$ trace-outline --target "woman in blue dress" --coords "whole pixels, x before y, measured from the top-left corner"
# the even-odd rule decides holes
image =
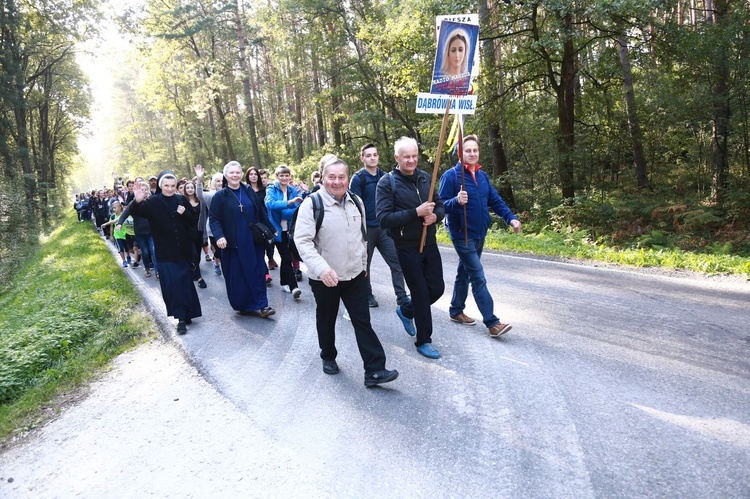
[[[250,224],[261,222],[272,228],[271,223],[261,205],[262,201],[254,191],[241,182],[243,171],[239,162],[231,161],[225,165],[223,172],[227,185],[214,195],[210,206],[209,217],[209,224],[217,245],[222,251],[221,265],[226,285],[228,298],[232,308],[242,314],[252,314],[265,318],[275,314],[275,310],[268,306],[265,275],[266,267],[264,258],[265,248],[264,244],[255,242]]]

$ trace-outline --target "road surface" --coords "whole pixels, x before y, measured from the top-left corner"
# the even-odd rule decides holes
[[[314,324],[314,300],[305,281],[300,302],[280,290],[277,270],[268,297],[277,314],[270,319],[235,315],[227,303],[222,278],[213,275],[210,262],[201,264],[209,289],[198,290],[204,312],[183,337],[174,337],[172,321],[168,330],[206,379],[238,410],[258,446],[243,467],[232,462],[232,476],[255,475],[276,458],[284,465],[273,469],[273,480],[239,481],[239,488],[254,496],[423,497],[750,497],[750,285],[746,282],[666,276],[491,253],[482,256],[499,318],[514,329],[499,339],[491,339],[482,325],[464,326],[450,322],[447,313],[457,259],[451,247],[441,247],[447,294],[433,306],[434,344],[444,356],[436,362],[419,356],[397,317],[388,270],[377,252],[373,264],[373,288],[381,307],[371,309],[372,321],[386,350],[389,368],[401,372],[398,381],[371,390],[363,387],[363,372],[350,323],[341,317],[337,323],[340,375],[328,376],[322,372]],[[163,311],[157,282],[129,269],[148,301]],[[158,472],[140,474],[125,495],[151,490],[139,481],[154,480]],[[465,313],[480,319],[471,297]],[[207,460],[218,451],[205,448]],[[109,492],[105,485],[91,496]],[[239,431],[236,421],[226,431]]]

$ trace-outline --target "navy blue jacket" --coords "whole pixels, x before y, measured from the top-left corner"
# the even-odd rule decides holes
[[[237,248],[237,238],[238,216],[249,220],[254,223],[259,221],[267,225],[270,229],[274,230],[270,220],[263,207],[263,202],[255,191],[242,182],[240,186],[245,204],[248,200],[255,205],[255,217],[249,216],[249,211],[247,217],[234,209],[238,204],[238,200],[233,192],[227,187],[215,193],[212,198],[209,210],[209,223],[213,237],[218,240],[224,237],[227,241],[227,247]]]
[[[489,176],[478,168],[473,176],[470,171],[465,170],[465,189],[468,195],[467,211],[468,227],[468,234],[470,239],[484,239],[491,224],[491,218],[488,208],[498,215],[508,224],[513,220],[517,219],[491,184]],[[463,206],[459,203],[456,197],[461,187],[461,165],[459,164],[444,173],[440,179],[439,196],[445,205],[446,217],[446,226],[449,231],[451,239],[463,239],[465,231],[463,212]]]
[[[379,227],[376,215],[376,190],[378,182],[386,173],[378,167],[375,176],[368,173],[365,167],[353,174],[350,184],[350,190],[362,199],[365,208],[366,216],[366,222],[368,227]]]
[[[376,191],[376,216],[381,228],[388,229],[389,233],[397,247],[418,247],[421,239],[423,220],[417,213],[417,207],[428,200],[431,180],[431,175],[417,168],[412,176],[403,175],[396,166],[392,172],[383,176],[378,183]],[[436,223],[427,226],[427,235],[424,245],[431,245],[436,244],[436,226],[445,216],[445,211],[442,201],[436,195],[433,200],[435,204],[434,212],[437,217]],[[395,186],[395,193],[392,187],[391,175]]]

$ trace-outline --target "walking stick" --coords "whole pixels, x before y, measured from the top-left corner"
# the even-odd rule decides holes
[[[447,98],[447,103],[442,125],[439,141],[436,159],[433,171],[429,193],[428,202],[432,202],[435,187],[436,179],[439,170],[440,160],[444,143],[445,136],[452,100],[450,96]],[[423,226],[419,249],[419,253],[422,253],[426,238],[427,226]]]

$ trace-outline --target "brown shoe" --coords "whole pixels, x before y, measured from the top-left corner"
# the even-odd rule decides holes
[[[506,333],[512,329],[512,326],[506,324],[498,323],[490,328],[489,329],[489,335],[494,338],[502,335]]]
[[[476,324],[476,320],[470,317],[463,313],[453,316],[449,317],[451,321],[461,323],[459,324],[467,325],[471,326]]]
[[[276,312],[275,310],[270,307],[263,307],[265,308],[261,309],[259,313],[260,317],[265,318],[270,317],[270,316],[275,314]]]

